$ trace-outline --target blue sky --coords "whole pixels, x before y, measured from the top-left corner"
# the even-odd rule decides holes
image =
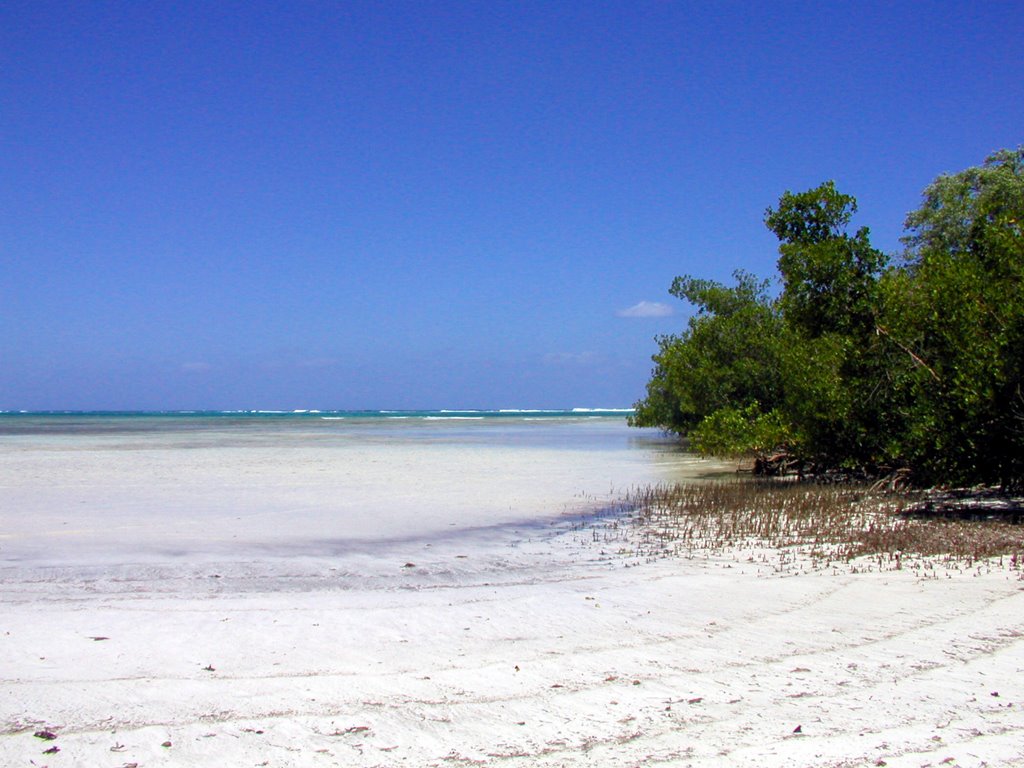
[[[736,267],[772,276],[777,253],[762,216],[783,191],[807,189],[829,178],[861,202],[856,224],[870,226],[876,246],[895,251],[905,215],[934,176],[978,164],[992,151],[1024,142],[1024,74],[1019,3],[359,2],[9,2],[0,15],[0,408],[366,408],[627,406],[642,395],[656,336],[684,328],[687,308],[666,293],[678,273],[726,280]]]

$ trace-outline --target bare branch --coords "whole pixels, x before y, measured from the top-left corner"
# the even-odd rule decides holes
[[[907,353],[916,364],[924,368],[936,382],[941,382],[940,378],[932,368],[921,358],[906,346],[891,336],[889,332],[881,326],[876,324],[876,334],[885,336],[903,351]]]

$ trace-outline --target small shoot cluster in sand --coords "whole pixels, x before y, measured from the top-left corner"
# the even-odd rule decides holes
[[[920,511],[931,506],[923,493],[877,493],[866,487],[782,482],[752,482],[740,480],[658,486],[635,490],[626,496],[619,514],[596,524],[593,538],[609,546],[609,552],[646,560],[667,557],[729,557],[773,564],[777,571],[789,573],[843,568],[849,571],[915,569],[923,576],[938,578],[938,572],[998,566],[1021,572],[1024,565],[1024,526],[1015,525],[996,515],[986,520],[967,520],[922,515]]]

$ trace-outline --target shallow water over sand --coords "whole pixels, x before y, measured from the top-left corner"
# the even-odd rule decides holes
[[[372,550],[389,542],[486,534],[512,527],[539,524],[611,502],[629,488],[721,471],[721,466],[692,457],[655,431],[629,429],[621,417],[492,417],[473,415],[405,418],[251,418],[147,416],[54,416],[6,420],[0,427],[0,563],[70,565],[320,555]]]

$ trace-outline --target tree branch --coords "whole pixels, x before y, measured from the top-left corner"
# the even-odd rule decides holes
[[[883,335],[891,341],[903,351],[907,353],[915,363],[925,369],[937,383],[941,383],[941,379],[931,367],[921,358],[909,348],[891,336],[889,332],[881,326],[876,324],[875,329],[877,335]]]

